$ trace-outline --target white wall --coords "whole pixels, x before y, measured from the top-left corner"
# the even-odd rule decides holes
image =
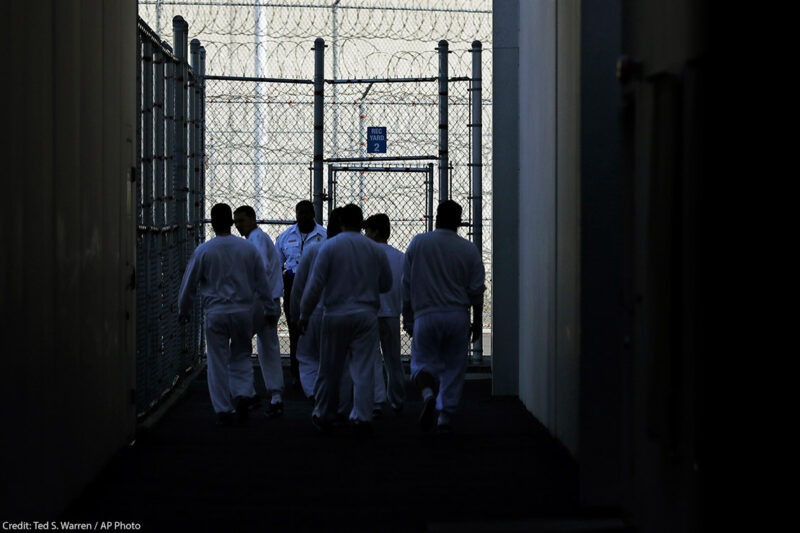
[[[510,142],[515,133],[518,144],[518,173],[513,177],[498,173],[498,164],[504,157],[495,152],[495,203],[501,189],[514,190],[516,197],[512,209],[518,212],[517,239],[501,248],[495,236],[496,268],[503,268],[502,261],[518,261],[517,300],[502,298],[495,287],[495,323],[499,325],[498,308],[511,308],[517,311],[518,375],[518,393],[525,406],[572,451],[577,454],[578,430],[579,350],[579,190],[580,178],[579,137],[580,1],[531,0],[519,2],[495,2],[495,32],[503,27],[504,17],[517,16],[518,40],[517,99],[503,98],[495,91],[495,149]],[[505,112],[517,116],[516,132],[503,130],[496,120]],[[495,52],[495,84],[503,76]],[[496,235],[502,227],[495,214]]]

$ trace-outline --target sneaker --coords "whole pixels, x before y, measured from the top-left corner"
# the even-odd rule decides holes
[[[419,418],[419,422],[420,426],[423,431],[429,431],[434,427],[436,411],[435,406],[435,397],[433,396],[425,401],[423,409]]]
[[[256,394],[251,397],[242,396],[238,396],[234,398],[234,404],[237,411],[240,409],[251,410],[255,410],[259,405],[261,400],[260,395]]]
[[[317,415],[312,415],[312,423],[319,433],[324,434],[329,434],[331,431],[331,423],[326,421],[322,421]]]
[[[230,426],[234,423],[235,416],[234,412],[218,412],[217,415],[217,425],[224,426]]]
[[[248,418],[250,408],[251,398],[247,397],[237,397],[235,401],[235,412],[237,420],[241,423],[245,422]]]
[[[283,412],[283,405],[282,401],[277,403],[272,403],[266,408],[265,413],[266,418],[276,418],[282,416]]]

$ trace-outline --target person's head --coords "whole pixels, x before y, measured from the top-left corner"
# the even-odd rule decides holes
[[[313,203],[308,200],[302,200],[296,204],[296,219],[299,231],[303,233],[310,233],[314,228],[316,224],[315,219],[315,211]]]
[[[342,207],[341,216],[341,221],[342,231],[349,231],[360,232],[363,224],[363,215],[360,207],[351,203]]]
[[[211,221],[213,229],[217,235],[223,235],[230,234],[230,229],[233,224],[231,208],[226,204],[220,203],[214,205],[211,210]]]
[[[332,210],[329,214],[327,230],[327,238],[329,239],[337,235],[342,231],[341,224],[341,214],[342,208],[338,207]]]
[[[237,208],[233,213],[233,220],[234,224],[241,235],[246,238],[257,226],[255,211],[251,206],[244,205]]]
[[[386,243],[390,235],[390,221],[388,215],[380,213],[368,217],[364,223],[365,233],[366,236],[375,241],[381,243]]]
[[[452,200],[446,200],[439,203],[436,216],[436,228],[449,229],[455,231],[457,230],[461,223],[462,209],[458,203]]]

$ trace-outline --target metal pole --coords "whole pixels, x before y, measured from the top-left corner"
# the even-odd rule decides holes
[[[335,206],[334,203],[334,178],[333,165],[328,164],[328,212],[329,218],[331,212]]]
[[[174,154],[176,133],[175,122],[175,86],[176,66],[174,60],[166,59],[165,88],[166,93],[165,102],[165,117],[166,121],[165,128],[166,137],[165,156],[165,169],[166,173],[165,190],[165,201],[166,221],[167,225],[177,225],[177,211],[175,205],[175,175],[176,171]],[[165,42],[161,44],[171,52],[172,48]]]
[[[315,57],[314,96],[314,149],[313,172],[313,199],[316,215],[316,222],[322,225],[323,197],[323,169],[323,132],[324,80],[324,39],[317,38],[314,45]]]
[[[153,114],[155,147],[153,156],[155,162],[154,173],[155,193],[154,226],[165,226],[165,197],[164,180],[165,176],[164,169],[165,160],[164,155],[164,67],[165,57],[160,47],[156,47],[153,61],[155,72]]]
[[[333,26],[332,49],[332,66],[333,80],[338,79],[338,5],[340,0],[336,0],[332,5],[332,20]],[[332,99],[333,100],[332,109],[333,113],[332,118],[332,135],[333,153],[334,157],[338,155],[338,114],[337,91],[337,87],[334,83]]]
[[[437,49],[439,53],[439,166],[439,202],[443,201],[449,198],[448,182],[448,68],[448,61],[449,45],[446,40],[440,40],[439,45]]]
[[[427,218],[427,231],[433,231],[433,216],[434,182],[434,164],[429,162],[428,167],[427,198],[426,214]]]
[[[263,190],[266,179],[266,168],[263,164],[265,160],[264,149],[267,143],[266,128],[264,122],[264,103],[265,89],[264,84],[255,82],[255,113],[254,182],[255,209],[257,216],[264,217],[266,210]],[[256,48],[255,69],[256,78],[264,77],[267,63],[267,55],[261,39],[268,34],[266,8],[262,4],[264,0],[258,0],[255,10],[255,44]]]
[[[174,162],[175,174],[174,194],[177,204],[177,224],[184,226],[188,223],[187,200],[188,183],[187,178],[187,129],[186,118],[187,114],[186,89],[185,84],[187,77],[187,71],[186,67],[187,51],[188,23],[180,16],[175,16],[173,20],[174,44],[174,52],[179,62],[175,66],[175,77],[174,81],[175,89],[175,119],[174,123],[175,133]]]
[[[184,271],[188,261],[189,253],[187,225],[188,221],[187,200],[188,185],[187,168],[187,127],[186,120],[187,116],[186,83],[188,75],[186,66],[188,53],[187,47],[188,33],[188,23],[180,16],[175,16],[173,21],[174,53],[177,59],[174,78],[175,112],[174,128],[175,132],[174,160],[175,172],[174,195],[176,199],[176,217],[178,226],[176,240],[177,272]],[[186,327],[179,324],[175,357],[179,365],[185,365],[188,361],[189,347],[186,339],[192,339],[191,326]]]
[[[191,147],[191,188],[190,205],[191,221],[194,231],[195,245],[199,244],[199,223],[201,216],[199,209],[200,179],[200,76],[200,42],[197,38],[190,42],[192,74],[192,79],[190,88],[191,108],[190,133]]]
[[[206,127],[206,92],[205,88],[206,60],[206,50],[201,45],[200,50],[200,126],[200,184],[199,195],[200,193],[199,208],[200,218],[202,221],[205,217],[206,179],[206,153],[205,149]],[[200,237],[201,242],[205,242],[205,224],[201,224]]]
[[[482,66],[481,61],[482,43],[476,40],[472,44],[472,79],[471,84],[472,120],[471,128],[472,132],[472,152],[471,156],[472,184],[472,198],[473,242],[483,258],[482,223],[482,81]],[[481,362],[483,354],[483,342],[482,335],[473,344],[472,359]],[[484,317],[478,317],[482,322]]]
[[[141,178],[142,196],[142,224],[146,226],[153,226],[153,156],[154,152],[153,139],[153,70],[152,66],[153,54],[153,43],[148,39],[144,39],[142,59],[142,144],[142,161]],[[149,239],[145,236],[149,245]]]

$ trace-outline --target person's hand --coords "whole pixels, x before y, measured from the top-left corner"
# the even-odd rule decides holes
[[[471,342],[474,343],[479,339],[482,334],[482,324],[479,322],[473,322],[470,327],[471,335]]]
[[[413,337],[413,324],[404,324],[403,326],[403,330],[407,333],[409,337]]]
[[[308,319],[304,318],[300,318],[297,322],[297,328],[300,335],[304,335],[306,331],[308,323]]]

